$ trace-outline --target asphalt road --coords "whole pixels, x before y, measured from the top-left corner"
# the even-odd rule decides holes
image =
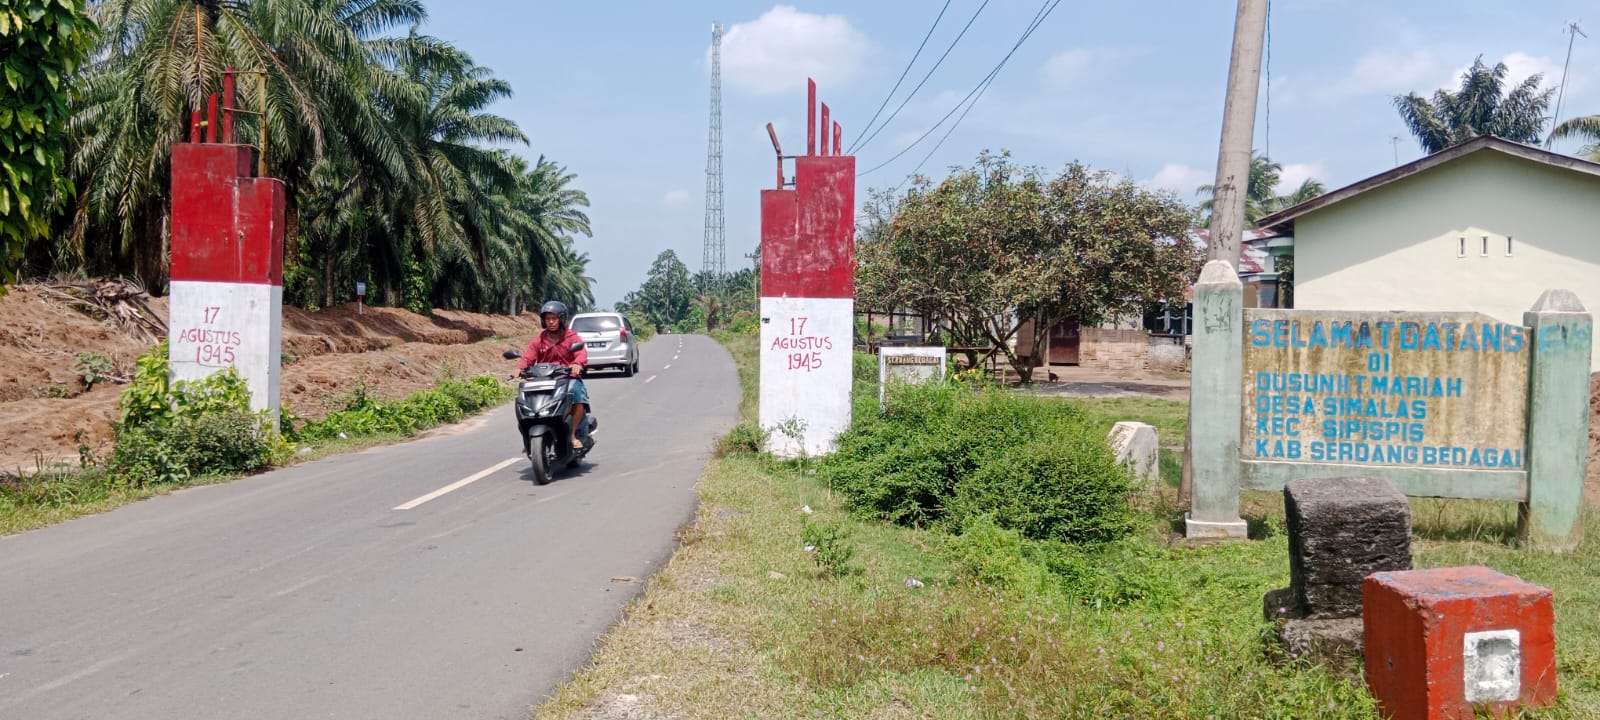
[[[377,719],[520,718],[586,661],[593,644],[643,586],[614,577],[648,578],[674,550],[674,531],[694,514],[694,488],[715,437],[736,421],[739,392],[734,362],[707,337],[662,336],[644,346],[641,373],[628,379],[602,373],[587,380],[601,429],[589,461],[542,487],[533,486],[508,405],[423,439],[309,463],[221,485],[192,489],[0,540],[0,718],[27,720],[82,718],[250,718],[372,718]],[[406,510],[396,509],[497,466],[482,477]]]

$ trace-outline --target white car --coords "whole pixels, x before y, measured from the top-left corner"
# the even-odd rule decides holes
[[[630,377],[639,370],[639,349],[631,323],[621,313],[607,312],[575,314],[571,322],[571,329],[584,339],[587,346],[588,368],[592,370],[614,368],[622,370],[624,377]]]

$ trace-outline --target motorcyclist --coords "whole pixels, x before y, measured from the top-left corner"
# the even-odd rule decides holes
[[[578,434],[589,407],[589,398],[587,390],[580,377],[587,364],[587,351],[582,337],[566,326],[568,309],[564,303],[552,300],[544,304],[539,311],[544,331],[531,340],[522,356],[515,378],[525,369],[537,363],[549,363],[567,366],[571,374],[569,389],[573,402],[572,445],[576,450],[583,446]],[[575,344],[580,347],[575,354],[568,349]]]

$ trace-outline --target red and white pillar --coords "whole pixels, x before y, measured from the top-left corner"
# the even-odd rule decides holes
[[[282,181],[252,176],[251,148],[242,145],[192,142],[172,146],[172,220],[169,331],[169,361],[174,380],[198,380],[226,367],[234,367],[249,385],[252,410],[269,410],[275,422],[279,406],[281,359],[283,251],[285,198]]]
[[[760,425],[769,432],[768,450],[781,457],[816,456],[833,452],[837,436],[849,426],[851,415],[853,321],[855,157],[839,155],[836,141],[833,155],[818,154],[814,121],[816,105],[814,83],[808,99],[808,144],[806,155],[795,158],[794,189],[762,190]],[[840,132],[823,122],[822,147]]]

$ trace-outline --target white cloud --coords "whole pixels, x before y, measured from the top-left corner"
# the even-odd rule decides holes
[[[1059,52],[1053,55],[1046,61],[1041,70],[1047,80],[1057,85],[1067,85],[1081,77],[1089,70],[1095,60],[1093,52],[1087,49],[1077,48]]]
[[[1483,62],[1491,67],[1498,62],[1503,63],[1508,67],[1504,82],[1507,89],[1519,84],[1535,73],[1542,75],[1540,89],[1556,88],[1562,81],[1562,65],[1546,55],[1536,57],[1520,51],[1507,54],[1498,61],[1485,58]],[[1440,83],[1440,87],[1455,89],[1460,87],[1460,78],[1470,69],[1471,63],[1465,63],[1456,68],[1445,80]],[[1582,86],[1584,78],[1580,72],[1575,70],[1568,74],[1567,90],[1569,95]]]
[[[815,79],[824,94],[829,88],[847,84],[861,68],[869,45],[869,40],[841,15],[820,15],[801,12],[791,6],[777,5],[752,22],[733,24],[722,39],[722,65],[725,78],[733,86],[760,95],[778,94],[804,88],[807,77]]]
[[[1167,190],[1172,191],[1182,198],[1191,198],[1198,186],[1212,183],[1216,177],[1214,172],[1195,168],[1179,163],[1167,163],[1151,178],[1142,181],[1138,184],[1148,189]]]
[[[1290,194],[1300,186],[1306,179],[1317,179],[1326,183],[1327,171],[1321,162],[1313,163],[1292,163],[1284,165],[1280,173],[1280,181],[1275,190],[1278,195]]]
[[[664,194],[661,200],[661,206],[667,208],[673,208],[682,207],[688,205],[691,198],[690,192],[685,189],[675,189]]]
[[[1392,95],[1410,92],[1429,93],[1435,88],[1432,79],[1442,72],[1443,63],[1436,55],[1423,49],[1406,53],[1393,53],[1374,51],[1365,54],[1344,78],[1326,88],[1320,95],[1322,100],[1331,101],[1362,95],[1379,94]]]
[[[1106,74],[1108,67],[1141,54],[1140,50],[1129,48],[1074,48],[1055,53],[1040,67],[1040,72],[1048,84],[1060,88],[1068,87],[1095,76]]]

